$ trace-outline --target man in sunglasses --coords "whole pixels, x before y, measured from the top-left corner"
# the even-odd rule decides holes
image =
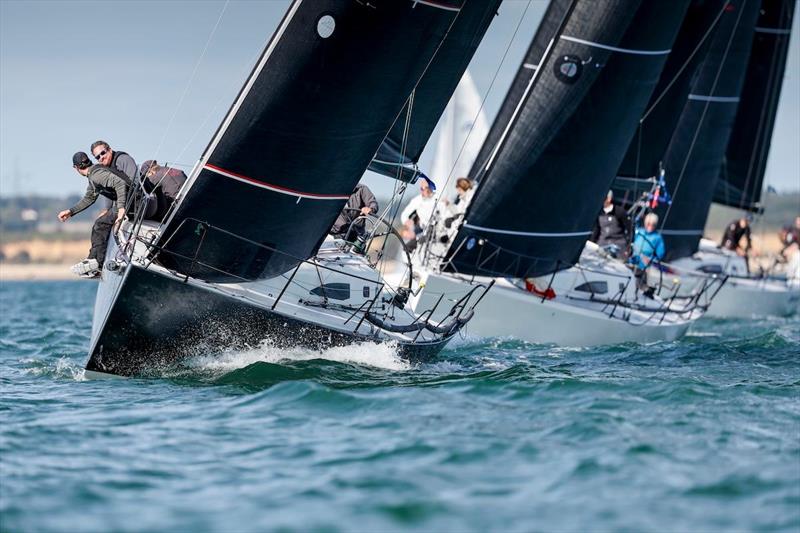
[[[130,187],[130,180],[126,175],[115,169],[98,164],[93,164],[85,152],[78,152],[73,155],[73,168],[80,174],[88,179],[88,184],[84,197],[71,208],[58,213],[59,220],[63,222],[92,205],[100,195],[112,201],[112,208],[96,219],[92,229],[91,238],[91,248],[87,258],[72,267],[73,272],[84,277],[95,277],[99,276],[106,253],[109,236],[114,226],[123,220],[125,212],[125,205]]]
[[[107,167],[114,168],[127,176],[131,180],[135,179],[138,171],[137,164],[133,158],[125,152],[112,150],[107,142],[103,140],[99,140],[91,144],[90,148],[92,156],[99,164]],[[105,215],[107,211],[111,206],[111,202],[106,200],[100,216]]]

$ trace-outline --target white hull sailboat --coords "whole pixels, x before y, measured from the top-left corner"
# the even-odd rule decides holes
[[[213,354],[229,348],[268,342],[279,347],[302,346],[317,349],[363,342],[393,343],[404,358],[421,359],[434,355],[472,316],[478,290],[451,308],[445,321],[434,321],[406,306],[408,288],[390,286],[383,277],[378,258],[370,255],[371,239],[356,244],[326,236],[378,149],[385,144],[404,109],[409,116],[415,92],[432,85],[443,101],[438,113],[431,102],[430,121],[435,122],[492,18],[494,3],[454,1],[428,2],[377,0],[366,3],[331,0],[294,0],[242,89],[163,221],[143,221],[147,200],[143,201],[111,239],[97,296],[87,373],[125,376],[146,375],[198,353]],[[399,238],[382,219],[372,222],[377,239]],[[431,75],[449,74],[453,81],[425,77],[429,69]]]
[[[620,45],[611,48],[587,36],[568,33],[583,24],[583,31],[597,31],[592,22],[604,16],[604,5],[589,3],[569,13],[564,27],[558,24],[564,18],[563,3],[552,2],[480,153],[467,155],[474,164],[468,175],[478,183],[473,201],[452,224],[442,223],[450,213],[443,214],[428,228],[425,243],[417,249],[414,295],[410,301],[417,309],[428,308],[439,301],[456,301],[477,283],[495,282],[467,329],[470,335],[512,337],[532,342],[577,346],[671,340],[681,337],[704,310],[695,296],[667,299],[642,295],[630,270],[587,241],[596,212],[632,135],[639,114],[647,102],[681,20],[678,5],[667,17],[653,4],[638,6],[631,29],[615,27]],[[662,31],[643,38],[633,28],[657,22]],[[581,78],[584,68],[601,70],[593,84]],[[576,61],[610,51],[609,56],[589,66]],[[440,145],[469,145],[469,138],[444,141]],[[567,101],[575,116],[558,114]],[[460,168],[462,161],[451,161],[437,167]],[[620,112],[614,116],[597,111],[601,108],[614,108]],[[475,108],[461,110],[471,119],[479,113]],[[439,150],[436,157],[445,159],[453,151]],[[587,135],[587,131],[605,132],[603,138]]]
[[[742,318],[791,315],[800,311],[800,286],[790,274],[779,277],[773,276],[753,276],[749,274],[746,259],[733,252],[719,248],[711,241],[703,239],[700,243],[698,252],[689,257],[679,259],[673,262],[675,266],[683,269],[706,273],[717,273],[727,276],[727,281],[714,298],[708,310],[708,316],[722,318]]]
[[[588,346],[632,342],[645,343],[674,340],[683,336],[691,325],[705,311],[696,298],[668,300],[646,297],[638,291],[631,271],[616,260],[603,258],[589,242],[580,262],[571,268],[528,281],[499,278],[481,302],[481,312],[476,314],[465,331],[471,336],[492,337],[512,337],[535,343],[552,343],[564,346]],[[475,287],[475,283],[487,284],[490,278],[428,272],[420,274],[418,295],[410,300],[419,309],[430,308],[442,295],[448,304]],[[434,314],[434,318],[444,318],[444,314]]]

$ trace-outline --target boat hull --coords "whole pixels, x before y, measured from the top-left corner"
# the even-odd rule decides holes
[[[187,357],[217,353],[222,350],[254,346],[266,340],[278,348],[303,347],[316,350],[368,341],[380,342],[384,339],[339,331],[284,315],[246,299],[225,293],[213,285],[187,281],[183,278],[131,264],[121,273],[106,271],[98,297],[95,310],[96,322],[86,370],[91,373],[100,373],[124,376],[158,375],[166,368],[174,367]],[[407,344],[398,343],[398,354],[411,360],[424,360],[436,356],[449,338],[436,342]]]
[[[645,323],[632,322],[624,310],[618,308],[614,318],[608,316],[609,307],[598,305],[594,308],[579,305],[575,302],[558,298],[545,300],[501,281],[497,282],[481,301],[481,310],[471,319],[466,331],[471,335],[483,337],[511,337],[535,343],[550,343],[566,346],[589,346],[630,342],[646,343],[678,339],[686,333],[693,320],[660,321],[660,313]],[[431,306],[441,294],[456,294],[464,289],[467,282],[451,275],[430,273],[418,298],[418,305],[423,308]]]
[[[774,316],[788,316],[800,311],[800,287],[791,287],[786,282],[754,279],[730,278],[714,298],[707,312],[707,316],[719,318],[744,318]]]

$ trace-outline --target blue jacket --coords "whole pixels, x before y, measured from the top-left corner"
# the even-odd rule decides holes
[[[642,257],[647,257],[651,259],[663,259],[665,252],[665,247],[663,238],[659,232],[647,232],[641,227],[636,229],[633,245],[632,255],[629,261],[640,268],[647,268],[648,265],[642,260]]]

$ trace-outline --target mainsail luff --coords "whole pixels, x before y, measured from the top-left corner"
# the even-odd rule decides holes
[[[457,0],[430,2],[372,0],[368,3],[331,0],[295,0],[195,170],[180,205],[162,230],[158,244],[164,247],[157,259],[167,267],[209,281],[232,281],[275,276],[285,272],[315,252],[457,16],[462,2]],[[213,239],[204,239],[207,224],[268,247],[256,247],[244,240],[216,231]]]
[[[417,177],[416,165],[437,123],[496,13],[501,0],[467,0],[424,75],[415,89],[411,110],[411,126],[407,133],[405,125],[409,107],[408,101],[369,165],[369,169],[389,177],[410,181]]]
[[[577,260],[592,227],[599,204],[625,153],[637,122],[657,82],[688,3],[577,0],[538,66],[535,82],[529,77],[527,93],[517,104],[509,125],[494,123],[493,130],[504,127],[476,193],[454,242],[445,269],[471,274],[519,277],[536,276],[571,266]]]
[[[788,53],[792,23],[796,0],[762,0],[761,7],[754,34],[751,52],[739,106],[723,164],[713,197],[714,202],[729,206],[752,211],[759,211],[762,190],[775,120],[782,87]]]
[[[697,73],[664,157],[667,181],[672,197],[672,204],[656,209],[661,215],[661,230],[665,241],[667,261],[689,256],[697,251],[711,202],[714,188],[736,114],[744,78],[760,3],[756,0],[730,0],[726,5],[721,18],[715,30],[707,53]]]

